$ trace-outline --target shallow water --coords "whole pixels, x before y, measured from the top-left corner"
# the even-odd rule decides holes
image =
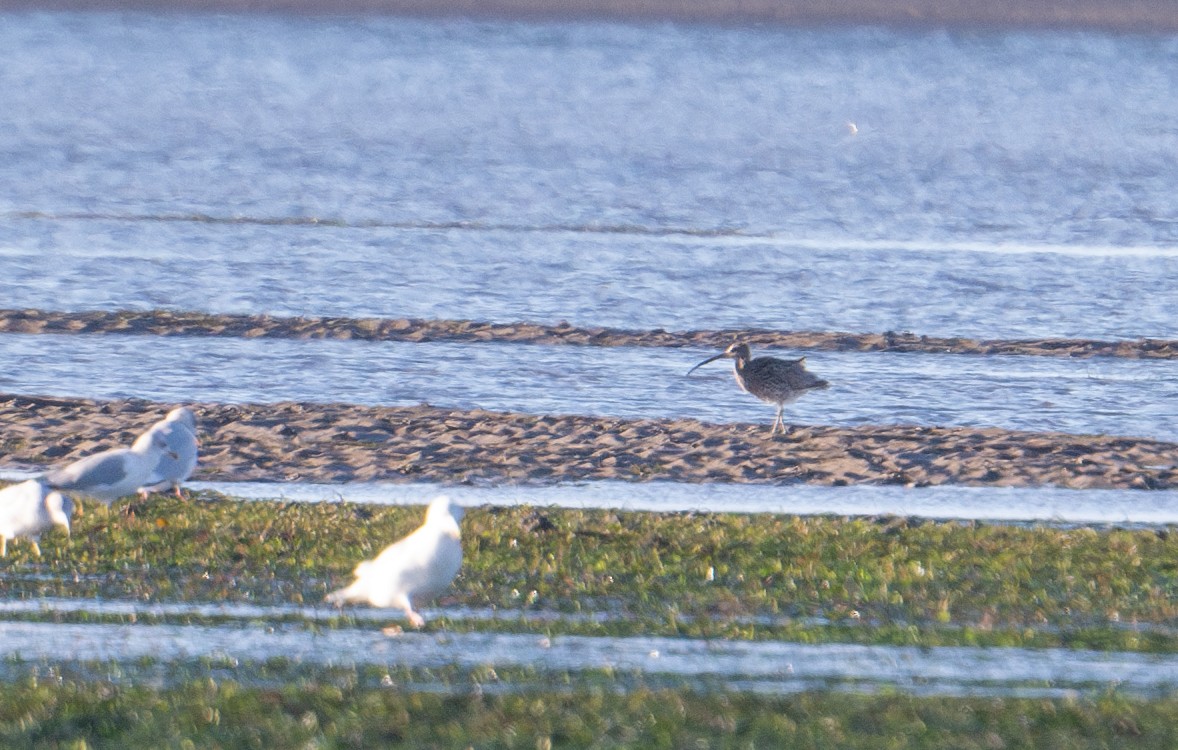
[[[84,614],[105,617],[132,618],[131,622],[146,618],[176,619],[188,624],[188,618],[202,618],[226,621],[267,622],[342,623],[342,618],[363,628],[373,624],[387,624],[403,617],[402,610],[349,605],[345,610],[323,603],[316,606],[288,604],[260,605],[237,602],[149,602],[112,599],[43,598],[0,601],[0,614],[40,615],[52,618],[67,614]],[[556,623],[614,623],[634,620],[629,614],[610,611],[580,610],[574,613],[530,606],[514,609],[449,606],[434,608],[416,608],[429,622],[445,616],[446,621]],[[785,625],[826,626],[831,624],[831,619],[819,616],[799,617],[789,616],[754,615],[730,617],[736,623],[764,626]],[[1178,627],[1153,623],[1108,623],[1106,627],[1141,633],[1178,634]],[[1033,628],[1038,631],[1060,632],[1057,626],[1043,625]],[[693,622],[693,616],[677,613],[676,620],[685,623]],[[38,576],[16,573],[13,579],[26,580]],[[946,625],[942,629],[948,631],[960,631],[962,626]],[[856,621],[865,628],[873,627],[869,621]],[[932,627],[927,623],[921,623],[924,628]]]
[[[384,505],[423,505],[438,494],[447,494],[464,506],[528,506],[660,512],[712,512],[858,516],[894,516],[1001,523],[1071,526],[1082,525],[1111,525],[1135,528],[1178,524],[1178,491],[1106,490],[1077,490],[1052,487],[1006,488],[942,485],[916,489],[890,485],[857,485],[841,487],[810,485],[774,486],[715,483],[685,484],[666,482],[618,482],[604,481],[538,486],[516,485],[446,485],[426,483],[363,483],[331,484],[264,482],[195,482],[186,484],[192,491],[215,491],[234,498],[302,502],[345,502]],[[15,481],[29,478],[37,472],[0,467],[0,479]]]
[[[769,513],[811,515],[879,516],[884,515],[1013,523],[1084,524],[1112,524],[1130,526],[1166,525],[1178,523],[1178,491],[1073,490],[1050,487],[1030,488],[999,488],[944,486],[911,489],[895,486],[861,486],[833,487],[802,485],[786,487],[701,484],[600,482],[550,486],[445,486],[425,484],[381,484],[311,485],[288,483],[194,483],[189,485],[194,489],[210,489],[236,497],[314,502],[342,501],[381,504],[423,504],[438,493],[448,494],[464,505],[525,505],[576,508],[613,508],[632,511]]]
[[[423,667],[526,667],[544,671],[608,670],[709,680],[710,685],[782,694],[822,687],[840,687],[862,690],[890,688],[929,694],[1040,695],[1060,696],[1113,688],[1125,694],[1166,695],[1178,691],[1178,657],[1125,653],[1045,649],[936,647],[918,648],[836,644],[814,645],[773,642],[745,642],[655,637],[599,637],[469,633],[405,634],[390,639],[376,630],[320,629],[256,624],[215,627],[184,625],[86,625],[12,622],[0,624],[0,659],[60,662],[212,659],[233,665],[279,658],[296,665]]]
[[[1011,336],[1178,337],[1171,301],[1178,264],[1178,219],[1172,203],[1178,164],[1178,38],[1076,33],[907,32],[866,28],[807,29],[502,23],[371,18],[53,13],[6,13],[0,26],[0,47],[10,53],[0,75],[7,105],[0,112],[0,292],[6,306],[64,309],[172,307],[226,312],[472,318],[678,329],[740,326],[853,331],[911,330],[932,335]]]
[[[470,319],[679,330],[743,327],[864,332],[911,331],[928,335],[998,338],[1074,337],[1107,339],[1178,338],[1178,324],[1168,310],[1178,269],[1178,248],[956,245],[935,241],[862,243],[854,239],[799,242],[791,238],[706,238],[583,231],[439,229],[343,229],[323,226],[211,225],[151,218],[127,221],[0,218],[0,287],[5,307],[59,310],[168,309],[240,313]],[[45,264],[45,252],[52,252],[59,262]]]
[[[166,617],[196,617],[253,621],[265,619],[322,622],[340,618],[342,612],[351,620],[363,623],[387,623],[402,616],[402,610],[365,607],[349,607],[345,611],[327,603],[316,606],[294,605],[258,605],[235,602],[147,602],[105,599],[77,599],[44,597],[33,600],[0,600],[0,614],[89,614],[101,616]],[[476,609],[461,607],[447,607],[443,609],[416,608],[428,621],[443,615],[452,620],[492,621],[496,620],[517,621],[523,619],[534,621],[555,620],[607,622],[625,619],[607,612],[569,613],[535,609],[524,610]],[[24,574],[18,573],[13,577],[28,578]]]
[[[801,485],[785,487],[756,485],[602,482],[545,486],[489,486],[365,483],[329,485],[286,483],[189,483],[193,490],[207,489],[246,499],[279,499],[303,502],[349,502],[404,505],[424,504],[442,492],[464,505],[525,505],[576,508],[613,508],[632,511],[768,513],[814,515],[878,516],[883,515],[996,522],[1136,526],[1178,524],[1178,491],[1104,490],[1074,490],[1051,487],[1019,488],[962,487],[949,485],[912,489],[896,486],[858,486],[836,487]]]
[[[0,371],[0,392],[102,398],[138,397],[168,403],[215,402],[266,403],[286,400],[408,406],[423,403],[449,408],[641,418],[697,418],[712,423],[743,422],[771,424],[774,409],[737,389],[729,362],[715,362],[686,377],[688,368],[715,352],[705,349],[545,346],[497,343],[424,343],[90,335],[45,335],[0,334],[0,358],[20,365]],[[1178,378],[1172,377],[1173,363],[1164,360],[1072,359],[1022,356],[987,357],[923,354],[807,352],[807,367],[831,383],[829,390],[812,392],[787,407],[786,420],[795,424],[969,426],[1141,437],[1178,441]]]

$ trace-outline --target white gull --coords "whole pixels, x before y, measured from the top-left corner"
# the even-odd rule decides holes
[[[109,506],[115,500],[123,496],[135,493],[138,487],[144,485],[164,454],[172,452],[161,429],[153,427],[141,435],[130,448],[115,448],[80,459],[62,468],[50,471],[43,478],[44,483],[54,489],[69,491],[91,497]]]
[[[157,422],[152,428],[162,431],[172,454],[164,453],[143,486],[139,487],[139,493],[145,497],[149,492],[162,490],[173,489],[179,498],[185,499],[180,485],[191,476],[197,463],[199,443],[197,436],[197,421],[194,412],[186,407],[179,407],[169,412],[164,420]]]
[[[29,480],[0,490],[0,557],[6,556],[8,541],[21,537],[30,539],[34,552],[40,557],[41,552],[38,544],[41,534],[56,525],[63,527],[68,535],[70,528],[70,517],[73,511],[73,501],[59,492],[52,491],[38,479]]]
[[[414,627],[421,628],[426,620],[413,609],[413,599],[426,599],[434,597],[446,589],[460,570],[462,559],[459,523],[464,513],[463,508],[444,496],[439,496],[429,504],[424,524],[407,536],[389,546],[375,558],[358,564],[354,572],[356,580],[349,586],[327,595],[325,601],[341,606],[346,602],[366,602],[375,607],[399,607]]]

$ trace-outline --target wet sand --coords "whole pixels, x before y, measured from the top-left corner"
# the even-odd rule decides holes
[[[0,0],[0,10],[30,8],[210,12],[262,12],[296,14],[374,14],[556,20],[599,19],[646,22],[669,21],[731,24],[830,25],[875,24],[909,27],[965,27],[1087,29],[1157,33],[1167,33],[1178,29],[1178,5],[1164,0],[1137,0],[1121,3],[1104,0],[991,0],[983,3],[966,0],[831,0],[823,3],[810,0],[730,0],[724,3],[707,0],[199,0],[59,0]]]
[[[709,424],[693,420],[632,420],[455,410],[432,407],[370,407],[342,404],[285,403],[258,405],[191,404],[201,417],[202,454],[196,479],[220,481],[404,481],[536,483],[598,479],[833,485],[865,484],[1019,486],[1055,485],[1072,488],[1178,488],[1178,444],[1135,438],[1018,432],[996,429],[883,426],[844,428],[824,426],[794,427],[788,436],[770,437],[768,424]],[[0,466],[57,464],[128,442],[174,405],[135,400],[109,401],[0,395]]]
[[[727,329],[677,332],[572,326],[568,324],[500,323],[465,320],[444,320],[314,317],[289,318],[264,315],[216,315],[201,313],[162,311],[117,311],[57,312],[37,310],[0,310],[0,333],[53,334],[112,334],[172,336],[225,336],[251,338],[324,339],[421,342],[430,341],[471,342],[503,342],[560,345],[723,348],[736,339],[756,346],[808,350],[877,352],[952,353],[982,355],[1025,355],[1082,358],[1098,356],[1126,358],[1178,359],[1178,341],[1153,339],[1106,341],[1086,339],[987,340],[935,337],[906,333],[791,332],[760,329]]]

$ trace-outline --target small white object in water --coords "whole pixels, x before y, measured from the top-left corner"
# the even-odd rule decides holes
[[[69,491],[91,497],[109,506],[115,500],[123,496],[135,493],[138,487],[144,485],[164,454],[175,456],[161,430],[154,426],[138,438],[130,448],[120,448],[112,449],[80,459],[62,468],[48,472],[43,478],[44,483],[54,489]]]
[[[170,450],[176,457],[166,453],[162,455],[153,471],[139,491],[143,497],[153,491],[173,489],[179,498],[185,499],[180,485],[191,476],[197,464],[199,441],[197,437],[197,421],[194,412],[186,407],[179,407],[169,412],[165,419],[156,423],[151,429],[159,429],[164,435]]]
[[[73,501],[59,492],[52,491],[38,479],[32,479],[0,490],[0,557],[6,556],[7,541],[25,536],[31,541],[34,552],[40,557],[39,539],[42,533],[55,525],[62,526],[68,535],[70,528],[70,517],[73,511]]]
[[[430,502],[423,525],[407,536],[389,546],[375,558],[358,564],[354,572],[356,579],[351,585],[327,595],[325,601],[341,606],[346,602],[366,602],[375,607],[398,607],[404,611],[409,622],[416,628],[422,627],[426,620],[413,609],[413,599],[432,598],[446,589],[460,570],[462,559],[459,523],[464,513],[463,508],[443,495]]]

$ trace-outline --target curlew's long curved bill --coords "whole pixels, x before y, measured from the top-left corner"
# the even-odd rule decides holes
[[[711,357],[705,360],[700,362],[689,369],[686,375],[689,375],[695,370],[703,365],[719,359],[723,358],[727,356],[727,352],[725,351]]]

